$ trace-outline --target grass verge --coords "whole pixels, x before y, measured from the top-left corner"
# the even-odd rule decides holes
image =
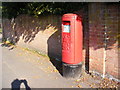
[[[25,50],[32,53],[33,54],[44,57],[50,59],[50,57],[49,56],[45,54],[43,54],[40,52],[39,51],[28,48],[26,48],[14,45],[15,44],[8,42],[10,43],[6,43],[6,41],[1,43],[5,45],[3,46],[7,46],[12,47],[10,46],[16,47],[20,49]],[[55,57],[51,57],[53,60],[54,58]]]
[[[43,54],[38,51],[27,48],[23,48],[24,50],[29,51],[35,54],[37,54],[41,56],[49,58],[48,55]]]

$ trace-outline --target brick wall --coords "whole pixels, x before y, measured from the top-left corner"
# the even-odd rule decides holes
[[[3,37],[8,40],[14,43],[19,46],[32,49],[38,51],[43,54],[49,54],[47,55],[51,56],[58,58],[61,58],[61,26],[61,16],[57,15],[53,15],[43,16],[36,17],[25,15],[21,15],[17,17],[17,18],[9,20],[7,19],[3,19]]]
[[[90,3],[89,6],[89,38],[89,59],[90,71],[95,71],[108,76],[112,76],[111,75],[116,78],[120,79],[118,76],[119,68],[120,68],[118,64],[119,64],[118,59],[118,37],[117,39],[118,33],[118,20],[119,14],[118,16],[119,11],[118,6],[120,6],[116,3]]]
[[[118,61],[118,37],[117,39],[118,33],[118,29],[119,29],[118,27],[119,23],[118,25],[119,18],[118,20],[119,16],[118,14],[119,12],[118,5],[114,4],[109,4],[105,7],[107,8],[106,12],[105,16],[106,14],[105,23],[106,23],[107,37],[108,38],[106,44],[107,42],[106,53],[106,74],[112,75],[116,78],[119,78],[120,80],[120,77],[117,76],[119,76],[118,73],[120,72],[119,68],[120,69],[119,63],[120,64]]]

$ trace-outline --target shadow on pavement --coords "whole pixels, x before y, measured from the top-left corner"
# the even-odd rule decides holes
[[[54,65],[60,74],[62,76],[63,76],[62,67],[62,62],[57,60],[53,58],[50,58],[51,63]]]
[[[52,66],[55,66],[57,70],[58,70],[61,75],[62,76],[63,76],[62,71],[62,63],[61,59],[62,61],[61,50],[62,50],[61,47],[61,31],[59,30],[57,31],[51,35],[47,41],[48,47],[48,55],[52,64],[54,65]]]
[[[12,45],[8,44],[4,44],[4,43],[0,46],[5,47],[10,47]]]
[[[31,89],[28,85],[27,81],[25,79],[23,80],[16,79],[11,83],[11,87],[12,89],[10,90],[20,90],[20,87],[23,82],[25,86],[25,88],[27,90],[31,90]]]
[[[12,50],[16,47],[11,44],[8,44],[4,43],[0,45],[3,47],[9,47],[9,50]]]

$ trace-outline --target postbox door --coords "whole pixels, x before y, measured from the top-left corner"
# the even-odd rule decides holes
[[[74,44],[71,43],[75,41],[73,40],[74,38],[73,29],[72,31],[73,28],[71,23],[73,22],[69,21],[63,21],[62,24],[62,55],[63,59],[62,57],[63,62],[69,63],[73,63],[74,61],[73,62],[74,58],[74,48],[72,48]]]

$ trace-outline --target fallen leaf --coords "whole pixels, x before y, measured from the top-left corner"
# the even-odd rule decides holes
[[[58,72],[58,70],[54,69],[53,72]]]
[[[91,84],[90,87],[93,87]]]
[[[81,85],[77,85],[77,87],[82,88],[82,86]]]
[[[81,79],[77,79],[76,82],[79,82],[80,80]]]

